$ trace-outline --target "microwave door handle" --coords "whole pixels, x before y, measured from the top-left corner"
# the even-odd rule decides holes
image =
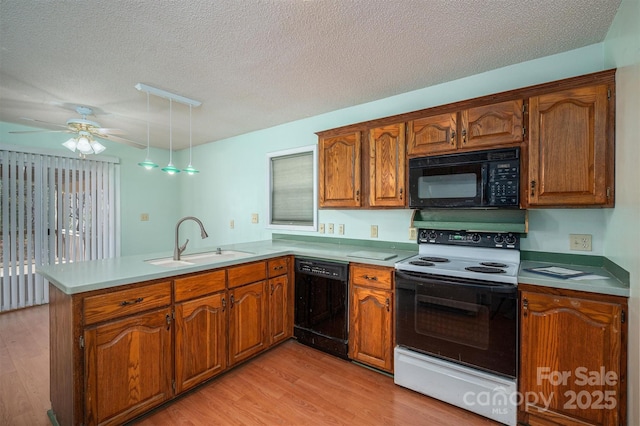
[[[484,163],[481,170],[481,184],[480,182],[481,190],[481,200],[480,205],[483,206],[487,205],[489,198],[489,193],[488,195],[489,187],[487,167]]]

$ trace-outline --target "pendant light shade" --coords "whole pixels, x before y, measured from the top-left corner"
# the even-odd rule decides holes
[[[159,167],[159,166],[149,159],[150,149],[150,141],[149,118],[149,94],[147,91],[147,148],[146,157],[144,161],[137,164],[142,167],[148,170]]]
[[[182,170],[189,175],[193,175],[200,172],[196,169],[192,166],[192,128],[191,124],[192,122],[191,118],[192,112],[192,107],[193,106],[189,105],[189,125],[190,123],[189,132],[189,163],[187,167]]]
[[[180,172],[180,169],[179,169],[173,165],[172,160],[172,99],[169,99],[170,105],[170,120],[169,125],[170,133],[169,137],[170,141],[170,157],[168,165],[166,167],[162,168],[162,171],[168,173],[166,174],[172,175],[176,174]]]

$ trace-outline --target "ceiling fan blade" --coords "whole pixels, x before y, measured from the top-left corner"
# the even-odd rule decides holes
[[[97,136],[108,135],[113,135],[120,136],[125,134],[125,132],[120,129],[112,128],[95,128],[97,129],[93,129],[93,131]]]
[[[72,133],[67,130],[35,130],[31,131],[11,131],[7,133],[14,134],[19,134],[38,133]]]
[[[111,140],[125,144],[139,149],[146,149],[146,144],[142,144],[138,142],[124,138],[124,137],[109,134],[107,135],[96,135],[96,136],[107,140]]]
[[[36,122],[37,123],[44,124],[49,126],[63,128],[68,129],[68,126],[66,125],[62,125],[54,123],[52,123],[40,120],[30,118],[26,117],[20,117],[20,119],[28,121]]]

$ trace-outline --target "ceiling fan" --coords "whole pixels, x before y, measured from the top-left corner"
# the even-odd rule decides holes
[[[62,145],[74,152],[77,150],[83,155],[92,154],[97,154],[107,149],[93,138],[98,138],[120,142],[141,149],[147,146],[115,134],[121,132],[120,130],[101,127],[99,123],[87,119],[87,117],[93,114],[92,108],[85,106],[77,106],[74,110],[83,117],[67,119],[66,125],[62,125],[24,117],[23,119],[51,126],[63,128],[65,130],[46,130],[24,131],[18,131],[8,132],[17,134],[28,133],[56,132],[76,134],[75,136],[66,141]]]

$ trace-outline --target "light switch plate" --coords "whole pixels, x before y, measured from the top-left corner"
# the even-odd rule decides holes
[[[253,213],[251,216],[251,223],[256,224],[259,222],[259,218],[258,213]]]
[[[324,223],[320,223],[318,228],[318,232],[322,234],[326,233],[325,232],[325,225]]]
[[[416,241],[417,241],[417,228],[414,227],[410,227],[409,230],[409,240]]]
[[[371,227],[370,234],[371,238],[378,238],[378,226],[376,225],[371,225]]]
[[[149,221],[149,214],[147,213],[141,213],[140,218],[141,221]]]

